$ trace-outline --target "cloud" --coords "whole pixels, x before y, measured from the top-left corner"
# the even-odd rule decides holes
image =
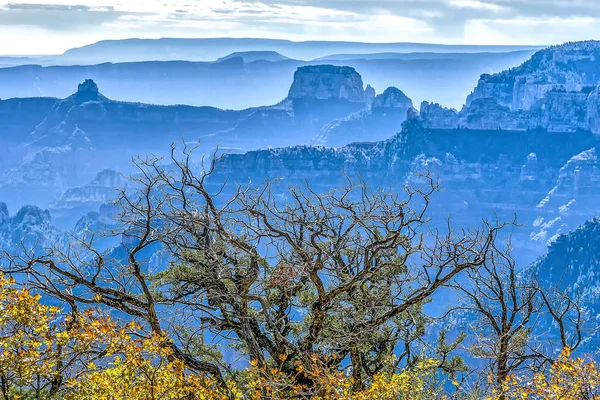
[[[42,10],[47,11],[49,10],[54,11],[114,11],[114,6],[106,6],[94,7],[83,5],[74,5],[52,4],[21,3],[9,3],[4,6],[5,9],[12,10],[34,10],[38,11]]]
[[[0,30],[7,33],[0,37],[0,54],[19,45],[6,42],[17,36],[9,32],[41,32],[47,42],[53,34],[66,47],[76,40],[95,40],[134,37],[209,37],[222,36],[245,37],[265,37],[298,40],[344,40],[351,41],[468,43],[505,44],[511,43],[544,45],[583,38],[599,39],[600,0],[142,0],[52,0],[49,4],[39,0],[14,0],[7,2],[0,1]],[[26,43],[33,49],[37,49],[35,41]],[[67,40],[68,33],[78,32]]]
[[[50,30],[65,31],[74,30],[82,28],[97,26],[116,21],[120,18],[131,13],[116,10],[113,5],[99,6],[52,4],[22,3],[9,3],[0,7],[0,26],[13,26],[17,25],[38,27]]]
[[[490,3],[485,3],[481,1],[475,0],[449,0],[448,4],[454,7],[463,8],[468,8],[478,10],[488,10],[494,12],[506,11],[507,7],[501,5]]]

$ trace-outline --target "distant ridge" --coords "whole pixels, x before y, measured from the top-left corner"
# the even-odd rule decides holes
[[[244,63],[249,63],[259,61],[264,61],[275,62],[288,60],[290,59],[277,52],[273,51],[247,51],[245,52],[235,52],[231,54],[224,57],[219,58],[216,62],[221,62],[229,60],[235,58],[241,58]]]
[[[119,62],[136,61],[183,60],[198,61],[212,61],[237,52],[268,51],[277,52],[293,59],[310,60],[334,54],[395,52],[400,53],[429,52],[450,53],[464,52],[468,53],[479,52],[509,52],[513,51],[539,49],[539,46],[492,46],[470,45],[446,45],[419,43],[375,43],[324,41],[315,41],[295,42],[287,40],[239,38],[216,38],[194,39],[163,38],[165,39],[138,39],[110,40],[102,41],[82,47],[70,49],[56,59],[64,63],[70,60],[82,63],[97,63],[105,61]]]
[[[505,54],[522,55],[527,56],[535,54],[535,49],[528,49],[506,52],[474,52],[470,53],[424,52],[399,53],[395,52],[374,53],[356,54],[334,54],[319,58],[312,61],[328,61],[363,60],[428,60],[451,59],[456,59],[467,60],[486,55],[491,57],[498,56]]]

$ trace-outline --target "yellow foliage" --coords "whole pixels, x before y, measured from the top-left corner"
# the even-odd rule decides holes
[[[600,398],[600,371],[596,362],[579,358],[572,358],[569,350],[565,349],[554,363],[547,374],[541,373],[536,374],[532,377],[521,377],[513,376],[509,378],[504,389],[503,397],[518,400],[524,399],[535,400],[565,400],[596,399]]]
[[[91,311],[64,316],[58,308],[44,305],[39,296],[25,289],[15,288],[15,281],[0,274],[0,399],[21,399],[35,391],[35,398],[78,400],[98,399],[115,400],[242,400],[309,398],[320,400],[424,400],[446,398],[436,374],[439,361],[428,359],[409,369],[393,373],[388,371],[368,378],[364,390],[357,390],[351,374],[344,371],[327,369],[327,360],[313,354],[303,361],[293,361],[294,374],[285,373],[282,366],[293,362],[284,353],[266,367],[254,362],[234,380],[227,382],[226,388],[222,387],[214,379],[189,371],[182,361],[174,357],[168,339],[156,335],[144,336],[141,327],[133,323],[124,327],[109,319]],[[492,394],[491,399],[538,399],[557,400],[596,399],[600,390],[600,370],[595,362],[573,357],[566,349],[552,366],[548,373],[531,376],[510,376],[500,392]],[[453,385],[460,391],[460,384],[454,380]]]
[[[40,297],[32,294],[26,289],[14,289],[14,280],[0,275],[0,374],[4,382],[2,395],[6,398],[8,389],[11,385],[25,385],[36,377],[51,377],[56,366],[55,349],[56,343],[51,326],[51,322],[57,315],[59,309],[39,304]]]

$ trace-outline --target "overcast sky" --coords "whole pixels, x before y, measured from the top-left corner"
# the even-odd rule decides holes
[[[178,37],[261,37],[297,40],[336,40],[382,42],[414,42],[476,44],[553,44],[571,40],[600,39],[600,0],[78,0],[30,1],[8,2],[0,0],[0,54],[51,54],[104,39]]]

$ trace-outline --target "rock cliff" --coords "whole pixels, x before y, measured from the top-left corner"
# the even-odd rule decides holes
[[[457,129],[523,131],[537,129],[542,129],[552,132],[574,132],[583,129],[600,135],[600,106],[598,88],[589,88],[576,92],[570,92],[563,88],[554,88],[546,93],[526,110],[522,109],[513,110],[508,106],[503,104],[498,97],[483,97],[473,100],[459,112],[452,109],[447,109],[437,104],[432,105],[426,102],[422,103],[420,115],[428,129]]]
[[[64,234],[58,230],[53,226],[49,211],[31,206],[23,206],[13,217],[9,214],[8,209],[5,203],[0,203],[0,247],[4,250],[16,252],[16,254],[23,249],[29,249],[40,250],[56,243],[60,244],[65,238]]]
[[[521,66],[494,75],[486,74],[482,75],[474,91],[468,96],[465,107],[459,112],[425,104],[421,109],[421,116],[429,129],[475,129],[528,130],[541,128],[551,132],[574,132],[578,130],[588,130],[594,133],[600,133],[598,86],[600,82],[600,41],[573,42],[539,51]]]
[[[363,86],[363,82],[361,77],[354,68],[329,65],[317,65],[313,66],[299,67],[294,76],[294,81],[290,89],[288,96],[289,99],[343,100],[353,102],[361,103],[365,102],[365,92]]]
[[[98,173],[92,181],[85,185],[67,189],[62,195],[59,200],[50,205],[50,209],[54,216],[62,226],[72,226],[75,220],[82,215],[97,209],[102,205],[114,200],[118,193],[117,189],[126,189],[127,182],[118,171],[107,169]]]
[[[336,148],[318,147],[299,147],[249,152],[245,154],[226,156],[220,164],[213,182],[258,182],[268,178],[281,178],[281,191],[288,185],[303,185],[306,181],[318,190],[329,190],[342,184],[344,178],[342,174],[363,179],[372,187],[392,187],[400,189],[405,183],[422,184],[418,175],[428,171],[439,180],[443,189],[432,202],[431,215],[438,221],[449,215],[453,216],[454,224],[462,226],[478,224],[482,218],[496,217],[509,221],[517,214],[520,222],[528,227],[519,230],[518,254],[530,262],[546,247],[547,240],[556,233],[549,231],[545,240],[534,237],[541,230],[534,224],[540,217],[547,221],[554,219],[562,207],[573,198],[563,196],[551,207],[540,210],[539,205],[563,178],[565,165],[569,164],[574,156],[597,146],[598,138],[589,132],[555,133],[542,130],[518,131],[456,129],[452,130],[432,130],[425,127],[419,116],[405,121],[403,131],[389,140],[372,143],[358,143]],[[600,183],[600,175],[591,167],[587,184],[582,184],[580,194],[589,193],[586,202],[596,201],[600,205],[600,189],[588,186],[597,178]],[[581,214],[565,223],[572,229],[596,212],[598,207],[584,206]]]
[[[512,110],[528,110],[544,97],[546,93],[560,87],[569,92],[579,92],[588,87],[600,84],[600,41],[586,41],[584,42],[574,42],[541,50],[520,66],[497,74],[486,74],[482,75],[476,87],[467,100],[467,106],[477,99],[493,97],[497,99],[499,104],[508,107]]]

